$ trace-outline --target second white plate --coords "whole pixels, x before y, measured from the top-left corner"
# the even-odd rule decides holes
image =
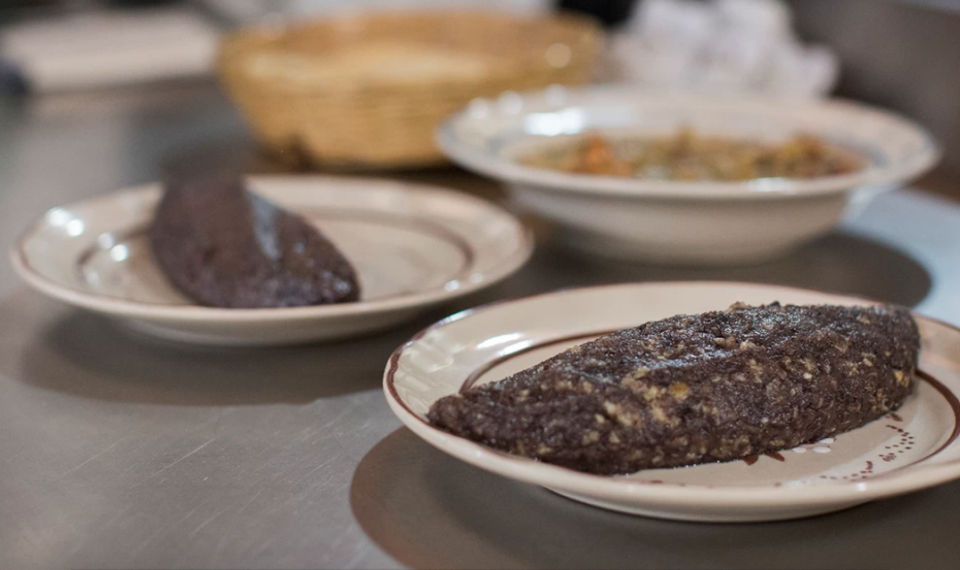
[[[672,519],[722,522],[790,519],[838,510],[876,499],[912,492],[960,477],[960,444],[957,440],[960,385],[960,329],[917,315],[922,338],[921,379],[914,392],[897,412],[834,438],[748,460],[673,469],[644,470],[630,476],[610,477],[587,474],[495,451],[432,427],[424,418],[434,401],[474,384],[495,381],[604,333],[675,315],[723,309],[738,301],[756,305],[775,301],[797,304],[869,304],[865,300],[810,291],[765,285],[716,282],[681,282],[637,284],[568,290],[497,304],[455,315],[422,332],[394,354],[385,372],[384,387],[390,406],[407,427],[430,444],[459,459],[508,478],[540,485],[579,501],[623,512]]]
[[[531,235],[513,215],[483,200],[455,192],[388,181],[311,176],[307,177],[259,177],[250,179],[251,189],[281,206],[302,215],[322,229],[357,268],[362,289],[360,302],[333,305],[271,309],[223,309],[194,305],[172,288],[154,263],[145,233],[162,190],[157,183],[50,210],[23,234],[10,254],[15,268],[28,284],[48,295],[77,306],[122,319],[125,324],[146,333],[182,341],[213,344],[263,345],[343,338],[379,330],[401,322],[430,307],[491,285],[518,270],[534,249]]]

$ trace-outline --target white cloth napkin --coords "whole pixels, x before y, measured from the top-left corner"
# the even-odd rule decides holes
[[[44,92],[103,87],[173,78],[195,76],[209,73],[217,50],[219,31],[200,17],[188,11],[164,9],[114,13],[110,12],[83,13],[46,21],[24,23],[0,29],[0,56],[5,66],[17,70],[32,91]]]

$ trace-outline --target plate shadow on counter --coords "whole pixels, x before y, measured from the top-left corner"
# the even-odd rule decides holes
[[[800,520],[774,523],[725,525],[671,522],[619,514],[575,503],[541,488],[504,479],[461,462],[434,449],[403,427],[386,437],[363,458],[354,475],[350,496],[352,512],[367,535],[385,552],[412,568],[652,568],[738,568],[947,568],[953,565],[951,521],[960,506],[960,482],[908,496],[864,505],[846,511]]]
[[[424,326],[419,323],[366,339],[323,344],[270,348],[231,348],[199,347],[148,338],[128,331],[105,318],[83,311],[66,308],[35,293],[24,291],[6,298],[0,306],[0,373],[37,387],[93,399],[186,406],[250,405],[276,403],[301,403],[379,388],[384,364],[393,350]]]

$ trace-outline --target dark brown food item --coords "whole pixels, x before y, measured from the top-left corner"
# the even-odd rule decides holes
[[[505,379],[438,400],[428,412],[429,421],[441,429],[503,451],[586,472],[601,474],[623,474],[642,470],[730,460],[790,448],[859,427],[899,407],[912,388],[919,350],[919,332],[907,309],[896,307],[782,306],[776,304],[760,307],[732,306],[728,311],[678,316],[617,332],[574,348]]]
[[[215,177],[168,185],[148,233],[154,256],[169,281],[189,297],[204,305],[239,308],[291,307],[357,301],[360,291],[355,270],[331,242],[302,217],[283,210],[245,189],[242,181],[234,178]]]

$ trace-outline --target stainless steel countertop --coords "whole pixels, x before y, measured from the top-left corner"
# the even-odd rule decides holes
[[[25,289],[6,266],[0,279],[0,568],[484,568],[488,567],[639,568],[953,568],[960,555],[955,536],[960,517],[960,483],[804,521],[727,526],[666,522],[615,514],[576,504],[540,489],[501,479],[444,456],[402,428],[387,407],[380,388],[382,368],[391,351],[423,326],[452,311],[483,302],[574,285],[656,279],[732,279],[783,283],[867,295],[918,307],[924,313],[960,324],[960,205],[908,190],[879,198],[835,233],[780,261],[756,267],[704,270],[630,266],[581,259],[548,246],[540,248],[526,269],[494,289],[428,315],[405,328],[367,339],[319,346],[257,350],[198,349],[129,336],[101,318],[73,310]],[[241,122],[216,90],[202,84],[134,93],[119,92],[0,103],[0,244],[6,249],[26,224],[49,207],[153,179],[170,170],[237,166],[270,169],[257,155]],[[491,197],[500,196],[495,186],[453,169],[403,176],[455,186]]]

